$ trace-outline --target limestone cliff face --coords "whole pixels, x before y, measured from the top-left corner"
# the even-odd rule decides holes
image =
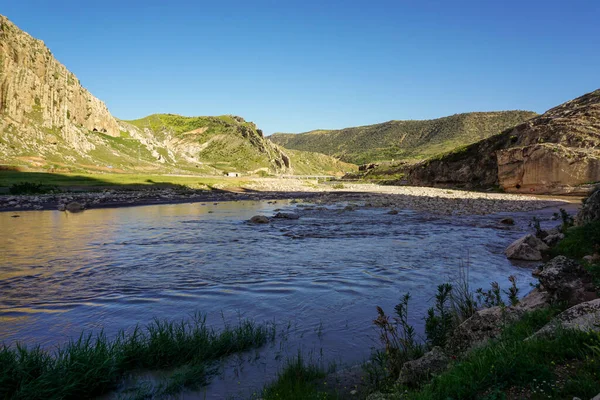
[[[4,16],[0,15],[0,114],[16,126],[36,124],[43,128],[60,131],[66,140],[73,139],[78,128],[105,133],[112,136],[119,136],[119,128],[116,120],[112,116],[103,102],[93,96],[83,87],[73,73],[55,59],[43,42],[32,37],[18,28]]]
[[[542,115],[501,133],[446,155],[404,168],[408,183],[420,185],[457,185],[469,188],[499,186],[507,192],[549,194],[579,194],[588,192],[596,183],[600,182],[600,89],[549,110]]]

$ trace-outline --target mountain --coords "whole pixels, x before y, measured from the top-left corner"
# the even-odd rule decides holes
[[[22,31],[5,17],[0,15],[0,164],[47,169],[53,171],[92,171],[216,174],[233,171],[245,173],[333,174],[351,170],[355,167],[332,158],[314,154],[305,154],[284,150],[263,137],[262,132],[254,124],[236,116],[200,117],[186,117],[169,114],[158,114],[134,121],[121,121],[112,116],[105,104],[85,89],[73,73],[55,59],[43,42]]]
[[[538,115],[529,111],[503,111],[501,112],[477,112],[458,114],[438,119],[426,120],[391,121],[379,124],[335,130],[319,130],[297,134],[277,133],[268,138],[275,143],[289,149],[318,152],[337,157],[344,161],[359,164],[393,160],[416,161],[486,138]]]
[[[442,186],[461,186],[467,188],[482,188],[499,187],[507,192],[549,194],[580,194],[588,192],[594,185],[600,182],[600,89],[553,108],[539,116],[489,138],[413,165],[380,166],[368,170],[363,176],[379,176],[402,177],[401,181],[415,185]]]

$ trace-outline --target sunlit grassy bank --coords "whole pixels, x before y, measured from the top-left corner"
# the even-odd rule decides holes
[[[218,331],[207,326],[205,318],[198,314],[188,321],[171,322],[157,319],[145,327],[137,327],[131,332],[121,331],[113,340],[102,333],[96,336],[84,334],[53,351],[45,350],[38,346],[28,347],[18,344],[12,345],[0,344],[0,399],[39,399],[43,398],[72,399],[90,398],[114,390],[127,374],[138,369],[177,369],[167,384],[159,389],[165,393],[174,393],[184,388],[202,385],[207,381],[211,362],[232,354],[260,346],[275,338],[275,327],[268,325],[261,325],[245,320]]]

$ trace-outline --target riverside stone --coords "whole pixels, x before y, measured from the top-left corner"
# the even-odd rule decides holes
[[[507,258],[512,259],[531,261],[537,261],[542,260],[542,252],[549,250],[548,245],[530,233],[522,238],[512,243],[505,251]]]

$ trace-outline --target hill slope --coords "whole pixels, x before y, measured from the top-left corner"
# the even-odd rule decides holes
[[[286,134],[278,133],[271,135],[269,139],[285,148],[318,152],[338,157],[343,160],[357,164],[388,160],[417,161],[488,137],[533,117],[538,114],[527,111],[504,111],[502,112],[478,112],[459,114],[437,119],[418,121],[391,121],[373,125],[335,130],[320,130],[297,134]]]
[[[22,31],[5,17],[0,15],[0,164],[42,168],[57,171],[98,171],[160,173],[190,173],[215,174],[231,171],[246,173],[261,170],[270,173],[295,173],[293,157],[299,160],[299,173],[335,174],[356,168],[329,157],[297,154],[290,156],[262,136],[262,132],[252,123],[236,116],[204,117],[185,117],[167,114],[159,114],[133,121],[119,121],[111,115],[105,104],[87,91],[67,68],[56,60],[43,42]],[[306,162],[310,159],[318,162],[314,165]]]
[[[417,185],[444,185],[461,186],[469,188],[485,188],[499,186],[504,190],[510,192],[543,193],[584,193],[588,191],[591,183],[600,182],[600,89],[550,109],[542,115],[487,139],[411,166],[386,167],[384,171],[378,167],[368,171],[365,175],[403,174],[406,182]]]

